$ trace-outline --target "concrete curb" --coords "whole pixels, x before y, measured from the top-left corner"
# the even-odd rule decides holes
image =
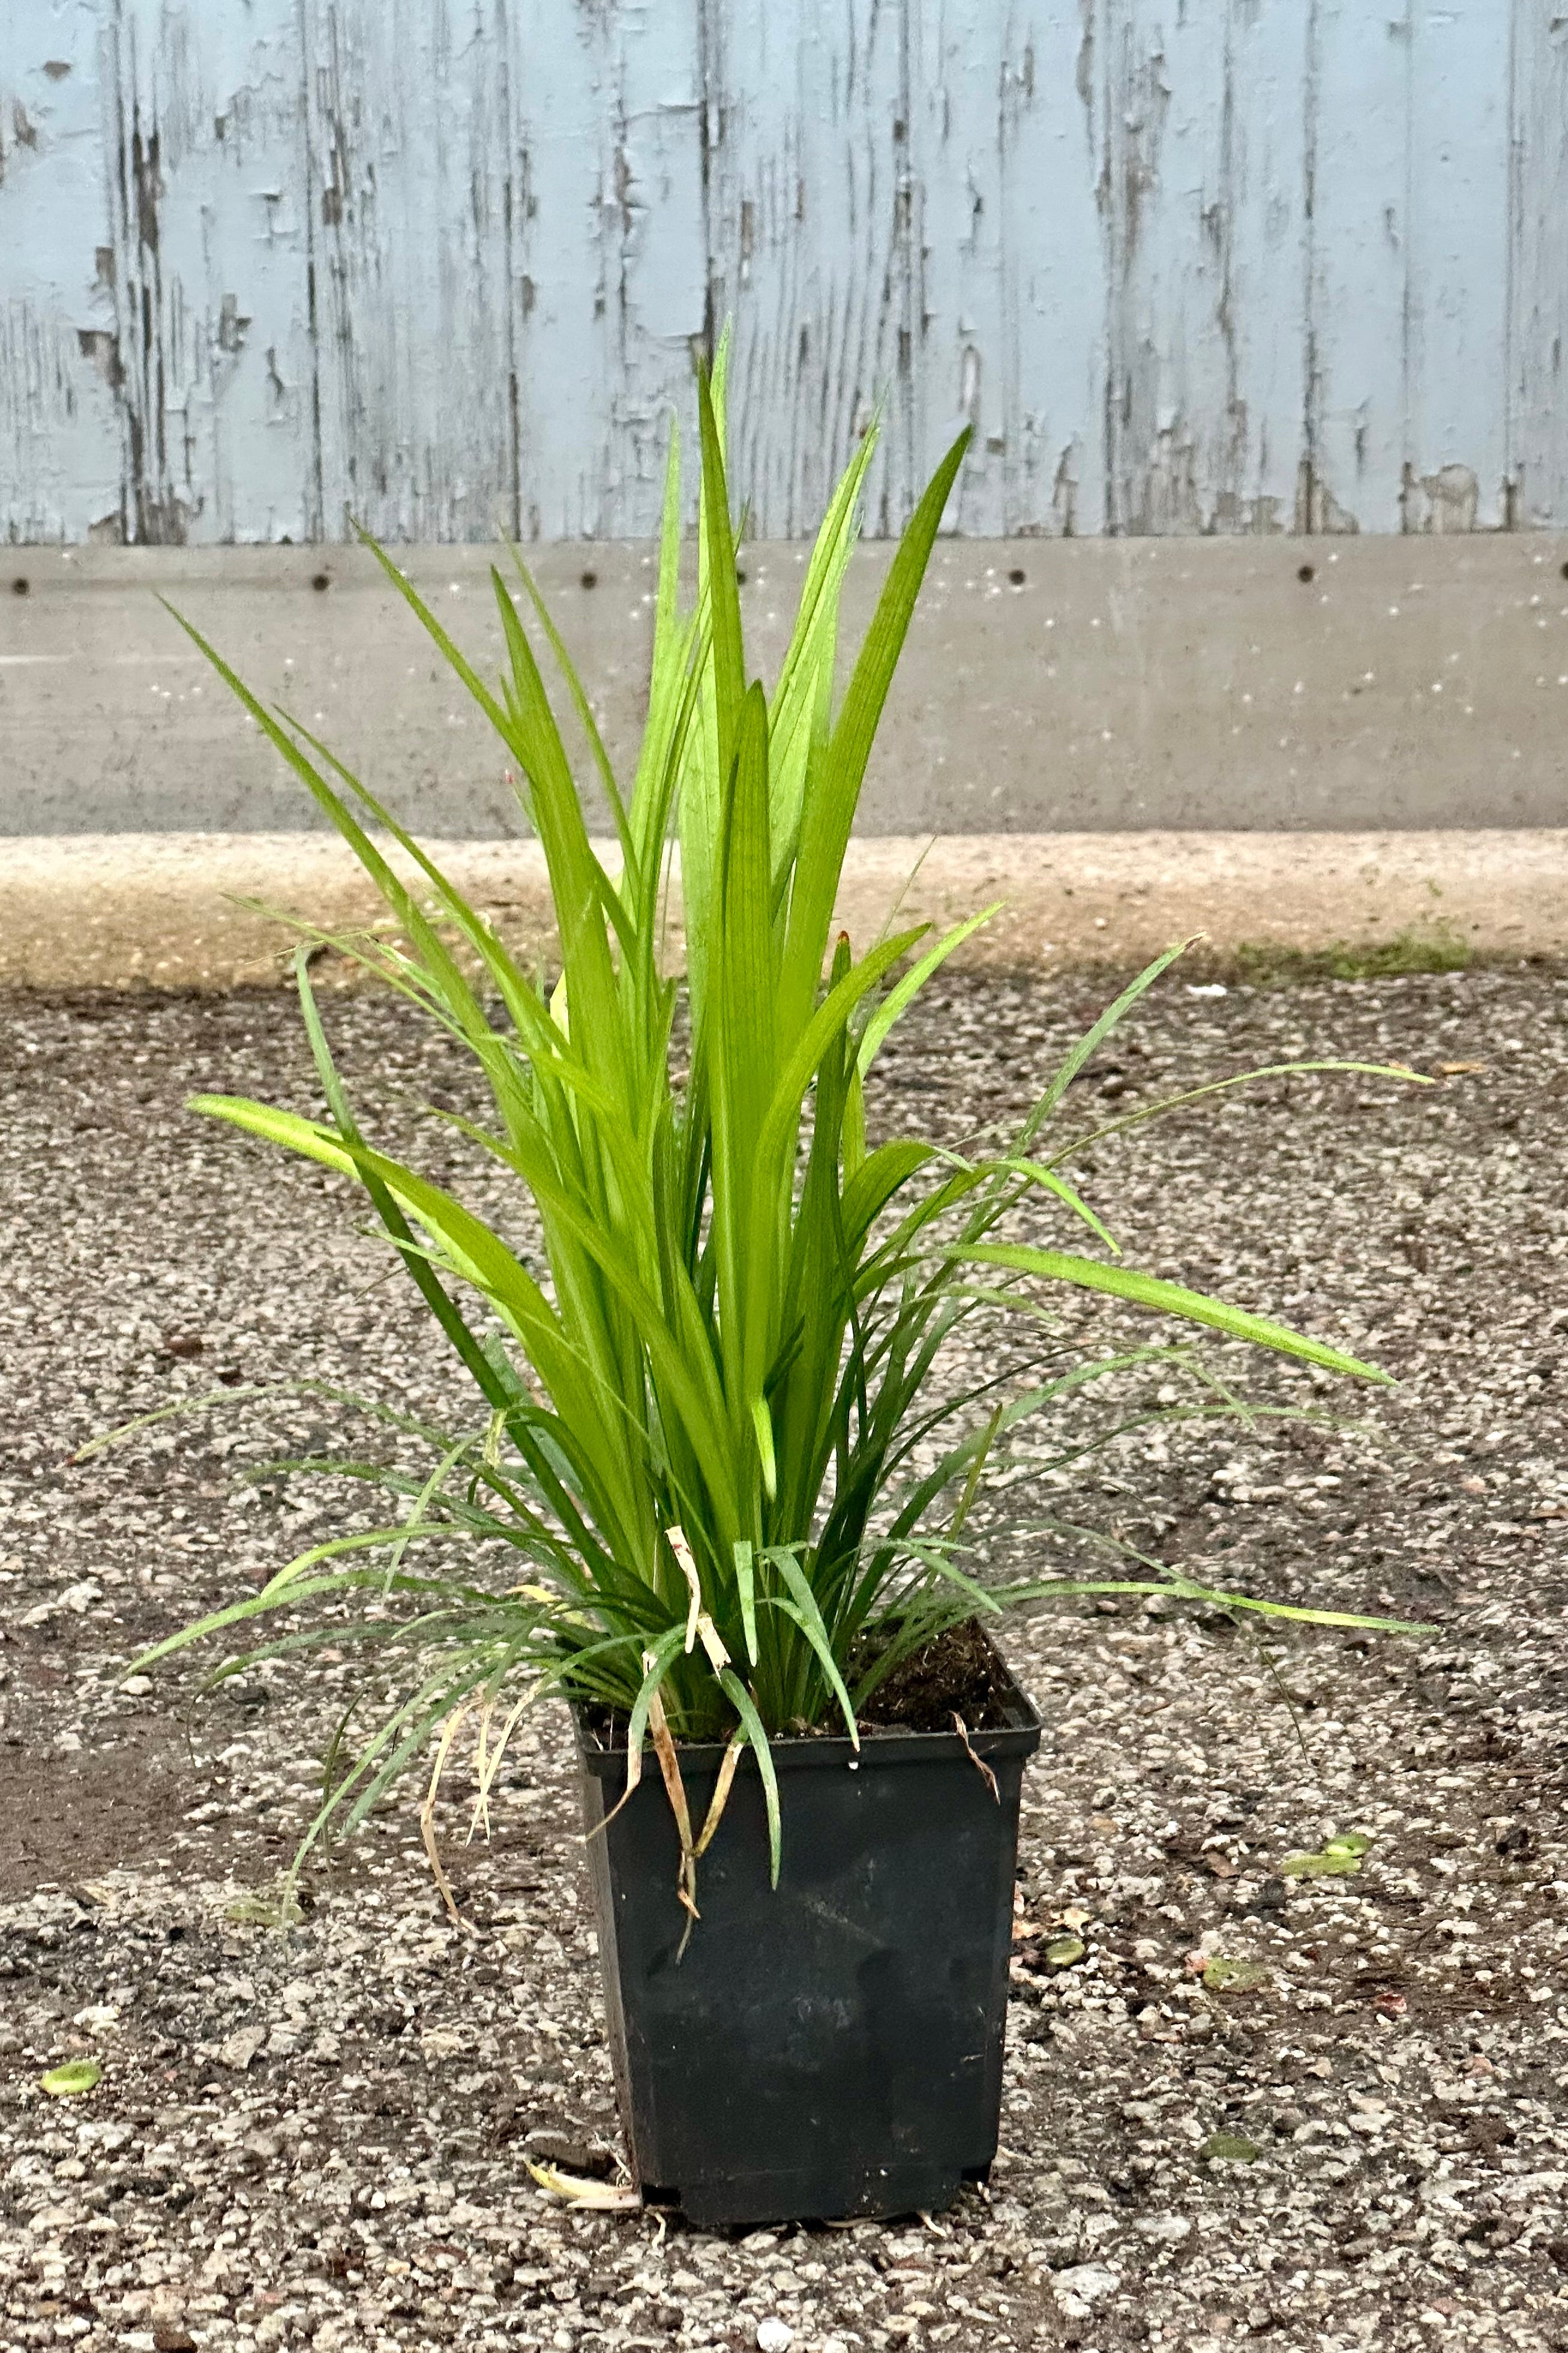
[[[968,965],[999,968],[1144,959],[1174,938],[1202,931],[1221,953],[1252,944],[1310,951],[1342,943],[1365,952],[1408,935],[1452,942],[1480,956],[1568,955],[1568,830],[1497,830],[1381,834],[1107,833],[870,838],[851,843],[838,913],[859,944],[879,934],[901,891],[899,922],[947,924],[998,898],[1005,908],[962,952]],[[256,900],[334,932],[377,923],[382,904],[346,849],[332,838],[298,835],[112,835],[12,839],[0,855],[0,983],[43,987],[226,987],[278,981],[290,939],[285,927],[236,901]],[[542,853],[534,842],[433,842],[437,862],[528,956],[550,961],[554,944]],[[672,916],[671,957],[679,955],[679,906]]]

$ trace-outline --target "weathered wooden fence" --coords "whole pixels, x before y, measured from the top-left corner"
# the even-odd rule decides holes
[[[731,318],[738,476],[760,535],[785,538],[813,524],[829,478],[879,402],[887,419],[870,521],[895,528],[943,441],[965,417],[977,428],[955,513],[970,534],[1458,531],[1568,522],[1568,415],[1561,390],[1568,294],[1568,20],[1552,0],[0,0],[0,539],[176,543],[341,538],[350,511],[381,534],[426,540],[641,535],[654,521],[668,413],[689,404],[689,353]]]

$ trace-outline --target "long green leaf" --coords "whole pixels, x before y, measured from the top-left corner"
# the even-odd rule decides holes
[[[793,1599],[801,1624],[840,1705],[852,1746],[859,1747],[859,1736],[853,1706],[834,1653],[832,1643],[816,1597],[803,1568],[788,1547],[783,1547],[773,1556]]]
[[[1026,1121],[1018,1148],[1025,1150],[1058,1106],[1071,1083],[1101,1044],[1138,1000],[1194,943],[1190,939],[1173,944],[1151,962],[1105,1009],[1063,1060]]]
[[[864,1079],[886,1038],[931,976],[951,955],[993,918],[1005,902],[999,901],[953,926],[909,969],[878,1008],[868,1023],[861,1039],[857,1058],[859,1073]]]
[[[1319,1073],[1338,1073],[1388,1078],[1422,1085],[1435,1083],[1430,1079],[1402,1065],[1375,1065],[1342,1060],[1324,1060],[1257,1067],[1138,1108],[1079,1137],[1051,1156],[1054,1166],[1134,1126],[1208,1098],[1261,1080]]]
[[[1071,1255],[1018,1245],[1002,1243],[970,1246],[948,1253],[955,1262],[995,1266],[1102,1293],[1153,1312],[1171,1314],[1334,1372],[1390,1385],[1390,1375],[1287,1327],[1172,1282]]]
[[[268,712],[191,630],[364,870],[395,926],[388,936],[297,926],[399,994],[470,1067],[490,1101],[438,1115],[483,1151],[505,1205],[482,1215],[363,1132],[302,967],[300,1005],[328,1119],[212,1095],[197,1106],[357,1182],[484,1404],[475,1427],[384,1415],[396,1448],[295,1446],[291,1476],[348,1476],[385,1493],[392,1524],[331,1538],[166,1647],[210,1634],[239,1660],[291,1659],[357,1633],[390,1695],[378,1721],[339,1743],[312,1839],[360,1820],[460,1711],[557,1690],[624,1716],[639,1757],[656,1691],[678,1739],[744,1741],[758,1757],[776,1883],[782,1828],[773,1740],[801,1720],[826,1726],[922,1642],[1037,1593],[1034,1586],[993,1587],[959,1538],[1004,1438],[1012,1461],[1058,1464],[1149,1423],[1255,1410],[1217,1382],[1199,1405],[1153,1412],[1125,1401],[1026,1455],[1026,1427],[1111,1372],[1190,1356],[1161,1345],[1075,1365],[1060,1340],[1038,1346],[1040,1278],[1184,1318],[1333,1370],[1382,1377],[1350,1356],[1215,1300],[1096,1261],[1003,1242],[1008,1218],[1043,1192],[1112,1251],[1111,1237],[1058,1169],[1091,1144],[1207,1091],[1147,1105],[1037,1156],[1030,1146],[1091,1053],[1172,962],[1173,949],[1122,991],[1060,1065],[1010,1151],[962,1156],[916,1136],[868,1145],[864,1077],[893,1027],[985,917],[834,949],[826,979],[835,899],[871,747],[964,444],[948,452],[900,543],[835,717],[840,598],[872,450],[866,436],[828,504],[773,694],[748,681],[728,480],[722,341],[712,383],[698,382],[701,468],[695,606],[682,609],[679,438],[669,435],[646,729],[626,807],[584,684],[521,556],[515,583],[492,575],[505,656],[499,681],[485,681],[383,549],[374,556],[502,743],[544,851],[561,943],[561,970],[531,974],[392,810],[300,722]],[[620,835],[619,871],[589,838],[579,780],[535,657],[535,623],[551,647]],[[677,831],[687,936],[686,1018],[663,956]],[[668,1533],[681,1528],[710,1627],[687,1653],[688,1591]],[[1033,1318],[1024,1352],[988,1349],[982,1319]],[[948,1381],[942,1364],[961,1341],[981,1374]],[[749,1680],[719,1660],[720,1641],[745,1653]],[[515,1240],[520,1198],[536,1219]]]
[[[737,1539],[732,1547],[732,1553],[738,1601],[747,1657],[753,1669],[758,1663],[757,1624],[755,1611],[753,1550],[750,1539]]]
[[[786,1037],[801,1029],[823,970],[835,897],[869,754],[945,505],[971,438],[966,427],[943,459],[900,541],[825,755],[809,778],[801,819],[800,848],[781,987],[781,1026]]]
[[[777,1778],[768,1737],[753,1702],[731,1667],[721,1672],[720,1683],[733,1705],[748,1742],[755,1754],[763,1784],[769,1837],[771,1885],[778,1887],[782,1855],[782,1832]]]

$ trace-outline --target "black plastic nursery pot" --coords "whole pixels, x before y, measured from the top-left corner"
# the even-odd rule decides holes
[[[754,1758],[745,1755],[715,1840],[698,1866],[699,1921],[679,1956],[687,1918],[677,1895],[679,1843],[663,1783],[650,1756],[632,1800],[603,1828],[625,1786],[626,1751],[605,1745],[579,1713],[577,1729],[610,2043],[632,2167],[645,2198],[707,2227],[940,2210],[991,2167],[997,2143],[1022,1767],[1040,1738],[1038,1716],[1008,1676],[1003,1727],[970,1734],[971,1756],[959,1734],[865,1730],[858,1756],[847,1738],[804,1737],[773,1742],[783,1818],[782,1879],[771,1888],[765,1810]],[[724,1751],[717,1745],[682,1745],[679,1753],[693,1822],[702,1823]]]

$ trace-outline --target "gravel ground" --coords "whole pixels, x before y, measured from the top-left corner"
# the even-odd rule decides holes
[[[465,1927],[445,1919],[404,1802],[310,1875],[294,1926],[258,1918],[305,1811],[353,1664],[252,1670],[205,1698],[184,1670],[125,1690],[122,1663],[146,1640],[252,1585],[357,1506],[347,1490],[250,1472],[341,1425],[325,1398],[234,1406],[68,1468],[69,1451],[97,1429],[180,1395],[306,1375],[449,1417],[463,1402],[413,1298],[337,1186],[180,1110],[195,1083],[313,1099],[288,998],[13,998],[6,1004],[0,1557],[0,2343],[99,2348],[530,2346],[1056,2347],[1568,2348],[1565,1848],[1563,1328],[1568,1327],[1568,978],[1521,969],[1255,993],[1164,983],[1072,1100],[1087,1126],[1190,1080],[1303,1052],[1396,1058],[1439,1077],[1426,1090],[1361,1077],[1268,1082],[1094,1149],[1079,1173],[1136,1265],[1225,1290],[1381,1360],[1401,1387],[1354,1397],[1217,1346],[1207,1361],[1261,1401],[1358,1413],[1355,1429],[1296,1419],[1143,1424],[1070,1463],[1016,1457],[992,1512],[1087,1524],[1237,1589],[1430,1620],[1420,1638],[1305,1633],[1109,1601],[1016,1624],[1006,1644],[1047,1724],[1027,1782],[1001,2158],[989,2189],[931,2221],[700,2237],[673,2219],[568,2212],[532,2187],[524,2155],[607,2164],[616,2134],[563,1717],[551,1708],[518,1739],[486,1844],[465,1846],[459,1789],[443,1817]],[[952,980],[890,1052],[873,1121],[919,1120],[956,1139],[1018,1104],[1103,997],[1098,979]],[[359,997],[331,1016],[363,1103],[397,1134],[420,1103],[466,1101],[466,1075],[395,1007]],[[1161,1404],[1161,1366],[1110,1383],[1056,1426],[1061,1451]],[[1066,1335],[1098,1354],[1151,1329],[1075,1300]],[[1091,1559],[1083,1538],[994,1531],[996,1559]],[[1287,1861],[1353,1831],[1370,1842],[1354,1874],[1291,1875]],[[90,2097],[47,2099],[40,2071],[89,2054],[104,2070]],[[450,1130],[434,1131],[426,1156],[499,1207]]]

